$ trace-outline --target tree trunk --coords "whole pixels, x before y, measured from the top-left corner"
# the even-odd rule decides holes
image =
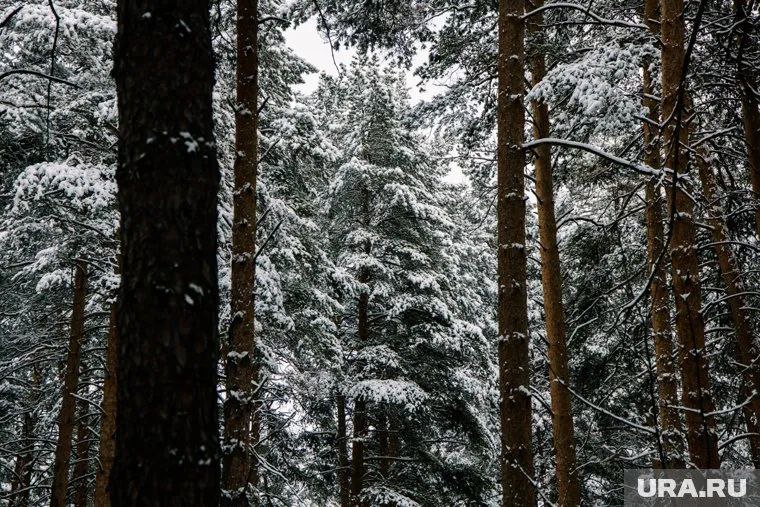
[[[682,422],[678,409],[678,393],[677,368],[674,359],[673,335],[670,317],[666,264],[663,223],[663,200],[660,195],[660,187],[654,178],[646,185],[647,256],[648,268],[651,275],[650,287],[652,336],[654,344],[658,392],[658,417],[660,429],[660,445],[662,452],[656,467],[667,469],[679,469],[684,467],[684,452],[685,448]],[[645,150],[645,162],[649,167],[660,169],[662,165],[659,130],[656,126],[659,122],[659,108],[657,100],[653,98],[655,91],[651,72],[649,67],[651,62],[646,60],[643,66],[643,104],[647,111],[648,121],[643,122],[643,138]],[[655,22],[659,17],[659,0],[646,0],[644,7],[644,19],[650,30],[655,36],[659,35],[659,28]]]
[[[227,394],[224,405],[225,426],[224,431],[223,494],[222,503],[227,506],[244,506],[248,504],[246,496],[249,488],[256,488],[258,481],[258,469],[252,448],[258,442],[260,430],[259,411],[254,399],[258,394],[258,364],[255,358],[255,323],[254,306],[255,284],[256,215],[258,91],[258,58],[257,45],[258,29],[257,0],[237,0],[237,64],[236,77],[237,89],[233,209],[231,285],[231,319],[226,364]]]
[[[714,410],[709,379],[709,368],[705,353],[704,323],[701,311],[701,292],[698,261],[695,249],[695,238],[693,218],[693,203],[683,188],[685,178],[680,178],[678,188],[673,189],[669,196],[673,216],[670,249],[676,310],[676,329],[679,342],[682,382],[682,404],[686,409],[685,414],[687,438],[692,465],[701,469],[718,468],[719,462],[714,417],[706,415]],[[684,11],[683,0],[661,0],[662,80],[662,117],[664,125],[663,144],[666,153],[664,165],[678,175],[685,175],[688,170],[687,153],[680,148],[688,142],[688,127],[684,125],[685,79],[683,75],[684,53]]]
[[[349,507],[350,499],[350,477],[347,447],[346,415],[345,412],[346,401],[344,395],[340,394],[337,397],[337,436],[336,440],[338,460],[338,468],[340,507]]]
[[[390,455],[390,448],[388,424],[388,419],[385,410],[388,407],[381,406],[378,413],[377,422],[378,445],[380,462],[379,467],[381,477],[386,478],[390,468],[391,461],[389,457]]]
[[[521,17],[524,13],[524,2],[520,0],[500,0],[498,30],[498,133],[497,165],[498,289],[499,366],[500,376],[501,471],[502,503],[505,507],[516,505],[534,505],[535,492],[532,482],[533,468],[531,437],[532,418],[529,385],[530,367],[527,304],[525,230],[525,198],[524,181],[525,153],[523,147],[525,121],[524,110],[524,78],[525,65],[524,42],[525,23]]]
[[[86,402],[80,401],[79,418],[77,426],[76,444],[75,448],[76,456],[76,461],[74,465],[72,480],[74,484],[73,501],[74,507],[87,507],[88,486],[89,452],[91,445],[92,436],[88,424],[90,416]]]
[[[350,507],[362,507],[366,504],[361,501],[361,496],[365,471],[364,460],[364,443],[367,436],[368,425],[367,421],[366,404],[364,400],[357,399],[354,403],[353,432],[352,448],[351,489]],[[357,328],[359,341],[365,344],[369,336],[369,323],[368,318],[369,292],[363,291],[359,297],[357,308]],[[359,276],[359,283],[367,284],[369,277],[364,269]]]
[[[156,505],[167,506],[218,505],[220,496],[220,479],[217,402],[218,325],[217,242],[217,200],[219,176],[213,132],[212,95],[214,76],[208,0],[119,0],[114,73],[117,86],[119,117],[119,152],[116,176],[121,217],[122,279],[118,303],[118,384],[115,458],[109,483],[111,502],[114,507]]]
[[[31,480],[32,464],[32,457],[34,446],[33,433],[34,421],[31,412],[26,412],[23,419],[20,443],[23,447],[16,456],[12,483],[8,497],[9,497],[8,507],[28,507],[29,504],[30,492],[29,488]]]
[[[540,240],[541,272],[543,290],[546,336],[548,343],[548,353],[553,435],[557,480],[558,506],[580,506],[580,486],[577,472],[571,397],[568,387],[570,383],[562,293],[561,267],[557,239],[557,228],[554,205],[551,147],[543,143],[535,148],[535,183],[537,202]],[[550,136],[550,121],[548,107],[544,101],[531,103],[534,123],[534,138],[539,139]],[[538,84],[546,74],[545,59],[541,49],[531,53],[530,62],[533,85]],[[538,14],[527,27],[532,32],[540,36],[543,16]],[[534,9],[543,6],[543,0],[539,0],[533,3]]]
[[[760,366],[757,361],[760,351],[754,339],[749,319],[746,313],[744,292],[739,271],[728,241],[728,237],[723,212],[719,203],[715,177],[704,153],[699,151],[697,155],[697,165],[704,195],[708,202],[708,220],[711,227],[714,246],[726,292],[728,304],[737,342],[738,361],[742,366],[746,391],[753,396],[752,401],[742,407],[748,433],[755,434],[749,440],[752,457],[755,468],[760,468],[760,396]]]
[[[760,106],[756,95],[757,83],[752,67],[744,62],[743,54],[752,44],[751,33],[753,26],[750,16],[746,9],[746,0],[734,0],[734,5],[739,26],[739,56],[737,68],[737,80],[740,90],[745,141],[748,157],[748,170],[750,177],[755,207],[756,236],[760,239]]]
[[[103,399],[101,405],[102,412],[99,443],[99,466],[96,476],[96,481],[94,497],[95,504],[99,507],[110,507],[110,499],[108,493],[108,482],[114,460],[115,444],[114,438],[116,421],[117,387],[117,361],[118,339],[116,326],[117,308],[115,302],[111,308],[106,348],[106,368],[103,391]]]
[[[86,265],[81,261],[77,261],[74,270],[74,290],[67,358],[64,375],[61,407],[58,419],[58,438],[56,443],[55,458],[53,468],[53,480],[51,496],[51,507],[65,507],[66,501],[69,477],[69,466],[72,450],[72,437],[75,421],[76,399],[74,395],[77,390],[82,342],[84,338],[85,302],[87,287],[87,276]]]

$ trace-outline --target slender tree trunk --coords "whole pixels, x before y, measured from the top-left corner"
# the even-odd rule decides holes
[[[110,507],[110,499],[108,493],[108,482],[114,459],[115,445],[114,434],[115,436],[117,393],[117,357],[118,341],[116,325],[117,313],[117,307],[114,302],[111,308],[106,348],[106,368],[103,391],[103,399],[101,405],[102,414],[99,441],[99,466],[96,476],[96,481],[94,497],[95,503],[98,507]]]
[[[377,417],[378,450],[379,448],[380,466],[379,466],[381,477],[386,478],[390,468],[391,460],[389,459],[390,451],[390,447],[388,425],[388,419],[385,412],[386,407],[381,406]]]
[[[217,506],[220,498],[220,476],[217,403],[218,325],[217,242],[217,200],[219,176],[213,132],[212,94],[214,79],[208,0],[119,0],[114,72],[117,88],[119,114],[119,150],[116,176],[121,217],[122,279],[118,302],[118,376],[116,450],[109,486],[113,506]]]
[[[75,448],[76,456],[76,461],[74,465],[72,480],[74,482],[73,501],[74,507],[87,507],[88,487],[89,453],[91,445],[91,440],[92,436],[88,424],[90,419],[89,408],[85,402],[80,401],[79,406],[79,420],[77,425],[76,444]]]
[[[77,389],[82,342],[84,338],[85,304],[87,285],[87,276],[86,265],[79,260],[74,267],[74,290],[67,358],[64,375],[61,407],[58,418],[58,439],[56,443],[55,458],[53,468],[53,480],[51,498],[51,507],[65,507],[66,501],[69,477],[69,466],[72,450],[72,438],[75,422],[76,399],[74,395]]]
[[[224,437],[223,487],[226,491],[222,498],[224,506],[247,506],[247,491],[258,485],[258,469],[252,449],[258,441],[260,430],[259,411],[254,399],[258,394],[258,364],[255,358],[255,326],[254,303],[255,287],[256,209],[258,94],[258,56],[257,47],[258,29],[257,0],[237,0],[237,65],[236,76],[237,90],[234,176],[231,284],[231,319],[226,364],[227,395],[224,405],[225,426]]]
[[[352,452],[351,477],[351,491],[350,506],[355,507],[363,507],[365,503],[361,499],[365,469],[364,460],[364,443],[367,437],[368,424],[367,419],[367,406],[364,400],[356,399],[354,403]],[[357,308],[358,323],[357,328],[359,341],[364,344],[368,340],[369,334],[368,310],[369,304],[369,293],[364,290],[359,297]],[[369,277],[364,269],[359,276],[359,283],[367,284]]]
[[[30,494],[29,486],[31,481],[33,445],[33,433],[34,422],[31,412],[24,413],[20,443],[23,447],[16,456],[13,478],[9,495],[8,507],[28,507]]]
[[[706,415],[714,410],[709,379],[709,370],[705,350],[704,323],[701,311],[701,291],[698,261],[695,248],[695,236],[693,218],[693,203],[682,187],[686,181],[682,176],[677,187],[670,192],[670,206],[673,211],[670,250],[676,311],[676,330],[679,342],[682,382],[682,405],[686,408],[685,417],[689,450],[692,464],[701,469],[717,468],[719,464],[714,417]],[[680,147],[688,142],[688,129],[683,120],[686,116],[683,112],[686,93],[683,73],[684,57],[684,9],[683,0],[661,0],[662,80],[662,117],[664,125],[663,144],[665,151],[665,167],[674,171],[677,175],[684,176],[688,170],[687,152]]]
[[[674,356],[673,334],[671,325],[666,268],[667,259],[664,252],[663,208],[664,204],[656,181],[652,179],[646,185],[647,256],[648,268],[652,278],[650,286],[652,335],[654,344],[658,391],[658,416],[662,453],[658,467],[668,469],[679,469],[684,467],[684,455],[685,447],[682,422],[678,409],[678,374]],[[648,121],[643,122],[643,138],[645,150],[645,161],[648,166],[657,169],[662,168],[661,150],[659,128],[655,127],[659,122],[659,105],[655,97],[654,85],[650,66],[652,62],[646,60],[643,67],[643,104],[647,111]],[[644,7],[644,19],[650,30],[655,36],[659,36],[659,26],[655,23],[659,16],[659,0],[646,0]]]
[[[399,435],[398,420],[394,412],[390,412],[388,419],[388,426],[389,436],[388,451],[389,461],[392,462],[394,458],[398,458],[400,446]]]
[[[344,395],[340,394],[337,397],[337,436],[336,440],[338,461],[338,473],[340,506],[343,507],[349,507],[350,499],[350,475],[347,446],[346,413],[345,415],[346,400]]]
[[[497,177],[498,276],[499,296],[498,309],[500,386],[501,468],[502,503],[505,507],[534,504],[536,494],[532,483],[533,467],[531,436],[532,418],[529,378],[530,367],[527,304],[525,230],[525,215],[526,209],[524,183],[525,153],[523,148],[525,120],[524,107],[525,52],[524,47],[525,22],[521,17],[524,13],[524,0],[500,0],[498,30],[498,122]]]
[[[760,238],[760,105],[756,95],[757,85],[754,69],[744,61],[744,53],[753,44],[751,34],[753,27],[750,15],[747,11],[746,0],[734,0],[734,5],[739,26],[739,49],[737,71],[737,81],[739,85],[740,91],[745,142],[748,156],[748,169],[754,198],[756,230],[758,240]]]
[[[580,506],[580,486],[577,472],[571,397],[568,387],[570,382],[566,339],[566,330],[562,297],[561,267],[557,239],[557,227],[555,215],[551,153],[550,145],[543,144],[535,148],[535,183],[538,213],[542,280],[544,302],[545,322],[548,351],[553,436],[557,479],[558,506]],[[550,121],[548,107],[544,101],[531,103],[534,125],[534,135],[536,139],[550,137]],[[529,58],[534,86],[544,78],[546,71],[544,53],[540,49],[533,52]],[[543,16],[538,14],[527,27],[532,32],[540,36]],[[542,7],[544,0],[536,0],[532,8]]]
[[[752,333],[751,325],[745,310],[745,298],[739,271],[728,241],[728,236],[723,212],[719,203],[714,174],[703,152],[698,152],[697,157],[698,169],[704,195],[708,202],[708,219],[711,227],[714,246],[726,292],[728,304],[737,342],[738,361],[742,366],[746,389],[753,397],[751,402],[743,406],[743,414],[746,422],[747,432],[756,435],[749,438],[750,447],[755,468],[760,468],[760,396],[760,367],[758,363],[760,352]]]

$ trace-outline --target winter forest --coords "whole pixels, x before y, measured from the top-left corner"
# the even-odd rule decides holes
[[[760,3],[755,0],[640,0],[580,2],[529,0],[0,0],[0,506],[169,506],[354,507],[623,505],[623,470],[637,468],[754,469],[760,464]],[[289,33],[306,25],[329,50],[333,72],[323,72],[291,47]]]

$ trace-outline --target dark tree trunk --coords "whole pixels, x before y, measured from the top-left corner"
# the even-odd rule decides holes
[[[755,206],[755,221],[757,238],[760,239],[760,103],[756,95],[757,87],[756,72],[746,60],[744,53],[751,48],[753,24],[745,0],[733,0],[738,23],[739,44],[737,73],[737,80],[740,90],[745,141],[748,158],[748,168]]]
[[[386,478],[390,468],[391,461],[389,457],[390,455],[390,447],[388,425],[388,420],[385,411],[388,408],[380,405],[377,418],[377,426],[378,444],[380,463],[380,473],[381,477]]]
[[[207,0],[119,0],[114,74],[116,79],[120,122],[119,156],[116,176],[121,217],[122,279],[118,306],[118,376],[116,452],[109,485],[113,506],[216,506],[220,499],[220,479],[217,402],[218,321],[217,248],[217,199],[219,176],[213,132],[212,95],[214,72]]]
[[[102,414],[99,441],[99,466],[96,476],[96,481],[94,497],[97,507],[110,507],[110,499],[108,493],[108,482],[114,460],[117,393],[117,351],[118,345],[116,325],[117,313],[117,304],[112,304],[110,315],[106,349],[106,368],[103,391],[103,399],[101,405]]]
[[[568,388],[570,383],[562,291],[561,270],[554,203],[551,151],[549,144],[542,144],[535,148],[535,183],[538,213],[542,280],[549,367],[553,440],[555,453],[558,505],[572,507],[580,505],[580,483],[577,470],[571,395]],[[533,102],[532,107],[535,139],[550,137],[550,121],[548,107],[545,102]],[[542,50],[535,50],[529,59],[534,87],[546,75],[545,58]],[[543,16],[539,14],[531,19],[527,29],[540,36]],[[532,6],[537,9],[543,5],[543,0],[537,0]]]
[[[365,506],[361,499],[365,469],[364,460],[364,444],[367,437],[368,424],[367,419],[367,406],[364,400],[357,399],[354,403],[352,455],[351,472],[351,491],[350,506],[355,507],[361,507]],[[368,305],[369,307],[369,293],[365,291],[359,297],[357,308],[358,322],[357,327],[359,342],[365,344],[369,336]],[[360,283],[366,284],[369,278],[367,272],[362,272],[359,276]]]
[[[337,396],[337,436],[336,440],[338,461],[338,473],[340,506],[343,507],[349,507],[350,499],[350,473],[347,446],[347,440],[346,417],[345,409],[346,403],[345,396],[341,394]]]
[[[531,437],[532,417],[529,375],[530,371],[526,279],[525,216],[526,210],[524,181],[525,153],[523,148],[525,120],[524,107],[525,52],[524,47],[525,23],[522,17],[524,13],[524,0],[500,0],[498,30],[498,142],[497,157],[498,297],[499,363],[500,379],[501,469],[502,503],[504,507],[534,505],[535,493],[532,482],[533,468]]]
[[[678,404],[678,374],[674,356],[674,345],[670,314],[666,267],[667,258],[664,252],[663,208],[664,203],[660,195],[660,188],[654,179],[648,182],[646,187],[647,255],[648,266],[652,278],[650,287],[652,335],[655,353],[655,366],[658,388],[658,401],[657,412],[660,429],[659,435],[662,452],[656,464],[658,468],[679,469],[684,467],[684,453],[685,447],[682,422],[677,408]],[[659,121],[659,104],[655,97],[654,85],[650,69],[650,63],[647,59],[643,66],[643,104],[647,111],[648,121],[643,121],[643,138],[645,149],[645,163],[656,170],[662,167],[660,135],[657,125]],[[655,36],[659,36],[659,27],[656,22],[659,17],[659,0],[646,0],[644,7],[644,18],[650,30]]]
[[[66,363],[63,382],[62,401],[58,419],[58,439],[56,443],[55,458],[53,468],[53,480],[51,496],[51,507],[65,507],[66,503],[69,477],[69,464],[72,452],[72,438],[75,422],[76,397],[74,396],[77,390],[82,343],[84,338],[85,304],[87,285],[87,273],[85,264],[79,260],[74,267],[74,290],[67,358]]]
[[[259,375],[254,342],[255,323],[254,306],[255,287],[256,209],[258,93],[258,64],[257,37],[258,29],[257,0],[237,0],[237,66],[236,75],[237,89],[233,211],[231,285],[231,316],[228,349],[225,357],[227,393],[224,405],[225,426],[224,435],[223,487],[225,492],[222,498],[224,506],[247,506],[246,492],[258,485],[258,469],[252,448],[259,440],[260,426],[259,411],[254,399],[258,394],[257,388]]]
[[[745,292],[733,253],[730,247],[723,211],[720,205],[715,177],[704,152],[697,151],[697,164],[703,193],[708,202],[708,220],[711,227],[715,252],[726,291],[727,301],[736,338],[738,355],[737,360],[743,372],[746,393],[760,393],[760,351],[754,338],[746,306]],[[749,439],[750,448],[755,468],[760,468],[760,397],[756,394],[749,403],[743,405],[742,409],[748,434],[753,434]]]
[[[92,439],[92,435],[88,425],[90,421],[89,407],[86,402],[80,400],[79,407],[79,419],[77,425],[75,453],[76,453],[76,461],[73,468],[72,482],[74,483],[73,494],[73,503],[74,507],[86,507],[87,503],[89,484],[88,472],[89,466],[89,453]]]
[[[28,507],[30,496],[30,489],[34,443],[33,435],[34,419],[31,412],[26,412],[23,417],[22,430],[20,442],[22,448],[17,455],[14,467],[14,471],[9,498],[8,507]]]
[[[719,468],[719,461],[714,416],[707,415],[714,411],[709,378],[709,369],[705,351],[704,322],[701,312],[701,287],[698,262],[695,246],[695,237],[693,217],[694,206],[690,198],[682,188],[688,168],[687,152],[680,147],[688,143],[688,128],[685,122],[684,108],[686,93],[683,73],[684,59],[684,0],[661,0],[662,80],[662,106],[661,117],[665,122],[663,136],[663,145],[665,152],[665,167],[680,175],[679,186],[671,191],[669,197],[673,217],[670,250],[676,311],[676,329],[679,342],[682,383],[682,405],[686,408],[685,415],[688,445],[692,464],[700,469]]]

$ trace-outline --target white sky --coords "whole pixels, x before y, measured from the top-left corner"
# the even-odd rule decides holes
[[[318,31],[316,19],[312,18],[295,28],[288,29],[285,33],[286,42],[299,56],[316,67],[321,72],[336,76],[337,72],[329,44]],[[422,91],[418,86],[420,79],[413,74],[413,70],[427,59],[426,51],[418,51],[413,60],[413,67],[406,72],[407,83],[413,103],[428,99],[435,95],[436,88],[435,84]],[[320,76],[316,73],[305,77],[305,84],[298,86],[299,91],[307,95],[316,89]],[[356,52],[352,49],[343,49],[334,52],[335,62],[339,64],[349,64]]]
[[[285,33],[286,42],[293,49],[296,54],[317,68],[319,72],[304,76],[305,83],[295,88],[306,95],[312,93],[318,85],[320,71],[336,77],[338,73],[335,64],[349,64],[356,52],[352,49],[342,49],[333,53],[327,40],[318,32],[316,18],[312,18],[295,28],[288,29]],[[428,100],[436,94],[439,87],[434,84],[428,84],[424,90],[419,87],[419,77],[413,75],[414,68],[422,64],[427,59],[427,51],[419,50],[413,60],[412,68],[406,72],[406,78],[412,102],[417,103],[421,101]],[[454,183],[460,183],[466,180],[459,167],[455,165],[445,180]]]

